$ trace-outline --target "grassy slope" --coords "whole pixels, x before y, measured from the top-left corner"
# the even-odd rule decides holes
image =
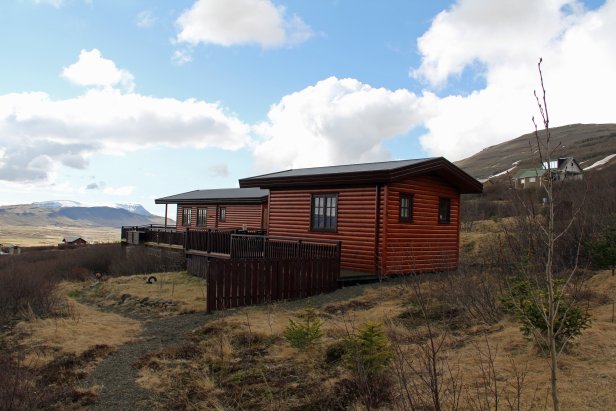
[[[595,161],[602,159],[608,155],[616,154],[616,124],[575,124],[566,126],[552,128],[551,133],[553,147],[560,146],[556,153],[557,156],[573,156],[579,162],[583,162],[582,167],[589,166]],[[512,167],[515,162],[520,161],[519,168],[531,167],[532,155],[529,144],[535,141],[534,134],[530,133],[497,145],[488,147],[476,154],[463,160],[454,163],[476,178],[484,178],[504,171]]]
[[[418,360],[416,342],[425,339],[425,329],[416,320],[417,309],[409,282],[403,279],[385,283],[345,288],[334,293],[313,298],[312,303],[324,323],[322,347],[308,353],[297,352],[282,337],[289,320],[298,316],[305,306],[306,300],[233,310],[214,315],[208,323],[191,333],[189,345],[173,347],[150,353],[140,361],[140,384],[159,393],[151,405],[163,408],[179,404],[189,407],[213,409],[219,407],[253,409],[274,408],[283,409],[311,405],[331,407],[335,398],[334,388],[349,375],[341,366],[325,362],[325,351],[366,321],[380,322],[405,357]],[[115,348],[135,338],[140,328],[139,322],[113,313],[96,311],[93,307],[100,304],[106,311],[114,311],[118,294],[125,293],[141,297],[170,299],[177,302],[177,311],[159,313],[166,316],[203,308],[203,289],[200,280],[178,273],[157,274],[158,284],[145,285],[144,276],[111,278],[103,284],[77,283],[62,286],[61,291],[93,306],[82,305],[69,296],[64,319],[34,319],[17,326],[19,341],[29,354],[28,358],[32,367],[41,367],[60,355],[83,353],[97,343]],[[493,325],[460,323],[455,314],[446,345],[446,355],[464,386],[462,401],[463,409],[475,408],[468,403],[476,393],[474,388],[482,379],[479,365],[480,351],[486,352],[488,343],[494,354],[495,371],[503,402],[514,381],[512,362],[525,371],[521,409],[541,408],[549,396],[547,363],[530,342],[523,338],[516,323],[507,317]],[[616,277],[610,276],[608,270],[594,273],[587,285],[594,295],[590,303],[594,322],[570,351],[562,355],[560,385],[564,409],[605,409],[606,404],[616,404],[616,369],[612,366],[616,353],[616,324],[612,322],[612,307],[608,300],[616,295]],[[429,295],[437,289],[427,275],[424,289]],[[493,222],[486,222],[482,232],[494,230]],[[473,237],[476,246],[480,246],[481,240]]]

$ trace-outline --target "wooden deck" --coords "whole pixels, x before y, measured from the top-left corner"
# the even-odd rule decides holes
[[[295,258],[299,259],[312,258],[339,258],[341,245],[340,241],[332,240],[311,239],[262,235],[266,230],[218,229],[188,230],[179,232],[172,228],[165,228],[158,226],[141,226],[139,227],[122,227],[122,242],[131,245],[142,245],[185,250],[186,254],[223,259],[243,259],[252,258],[284,259]]]

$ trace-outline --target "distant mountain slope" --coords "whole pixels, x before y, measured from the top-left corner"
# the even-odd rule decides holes
[[[612,154],[616,154],[616,124],[575,124],[551,129],[551,141],[553,147],[559,146],[555,154],[559,157],[572,156],[580,163],[583,168],[603,159]],[[455,162],[455,164],[476,178],[483,179],[502,173],[507,170],[514,173],[516,168],[525,168],[533,165],[530,141],[531,145],[535,140],[534,133],[529,133],[506,142],[486,148],[471,157]]]
[[[154,214],[153,214],[148,211],[140,204],[122,204],[119,203],[115,204],[116,209],[117,208],[124,209],[129,211],[133,213],[145,216],[154,216]]]
[[[80,206],[58,207],[47,204],[40,205],[28,204],[21,205],[0,206],[0,227],[4,226],[43,227],[47,226],[60,227],[101,227],[118,228],[123,225],[133,225],[164,224],[164,217],[138,214],[122,208],[104,207],[88,207]],[[174,225],[174,221],[170,219],[167,223]]]
[[[105,204],[103,205],[85,204],[70,200],[53,200],[49,201],[34,202],[30,205],[34,206],[55,209],[66,207],[109,207],[113,208],[124,209],[136,214],[147,216],[155,216],[148,211],[140,204],[126,203],[124,204],[118,203],[110,205]]]
[[[81,220],[95,225],[111,227],[120,227],[124,225],[137,225],[158,224],[163,223],[164,218],[158,217],[150,217],[135,213],[121,208],[103,207],[65,207],[48,214],[48,218],[65,217],[74,220]]]

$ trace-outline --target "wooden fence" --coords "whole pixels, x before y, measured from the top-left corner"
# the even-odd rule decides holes
[[[221,259],[209,259],[203,256],[193,255],[188,258],[188,273],[205,277],[207,285],[206,306],[208,312],[230,308],[265,303],[278,300],[302,298],[332,291],[338,288],[339,284],[340,264],[339,255],[330,257],[278,258],[249,258],[225,260]]]

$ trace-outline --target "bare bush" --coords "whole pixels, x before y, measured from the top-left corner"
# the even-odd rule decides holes
[[[171,255],[166,253],[152,253],[145,247],[139,247],[128,253],[119,243],[116,244],[103,244],[65,250],[45,250],[26,252],[20,255],[9,256],[0,258],[0,323],[31,316],[42,317],[53,315],[60,300],[54,291],[55,285],[61,280],[83,280],[94,277],[94,273],[101,272],[107,275],[120,275],[166,271],[176,263]]]

